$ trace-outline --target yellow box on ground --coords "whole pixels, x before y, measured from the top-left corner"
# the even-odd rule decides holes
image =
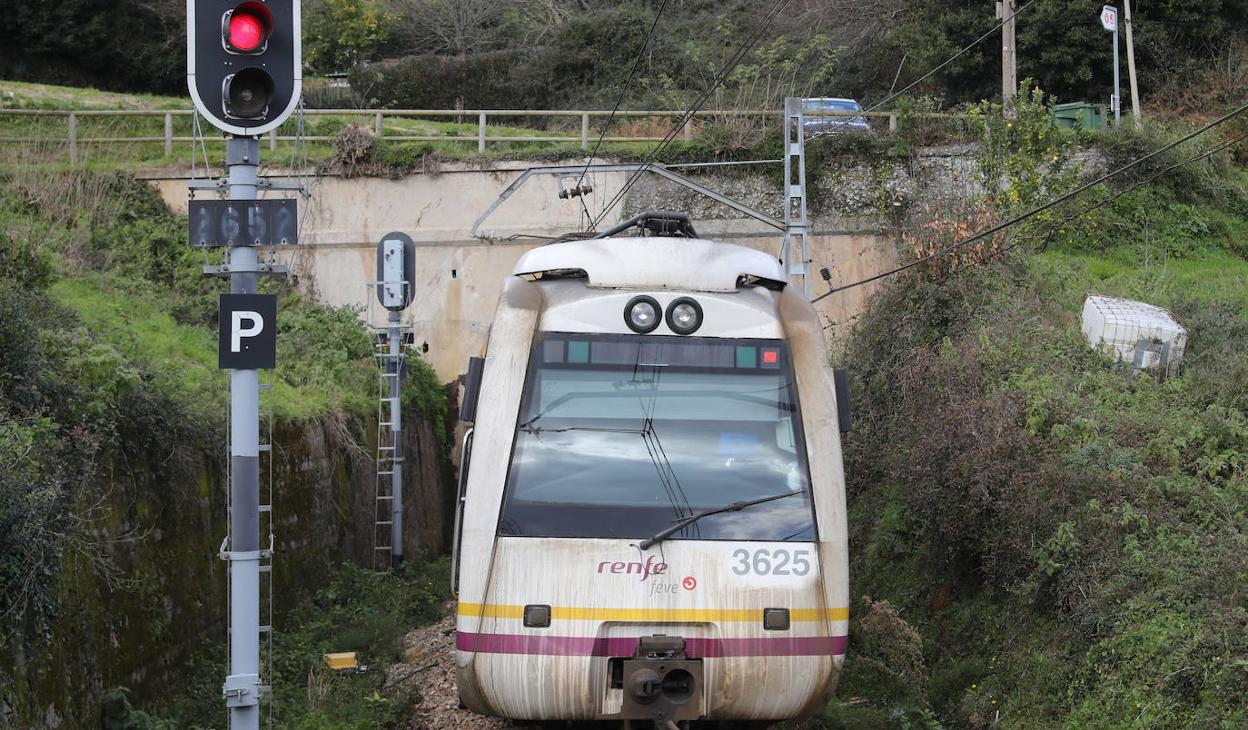
[[[358,662],[356,652],[341,652],[337,653],[328,653],[323,655],[326,665],[331,669],[336,671],[351,670],[358,669]]]

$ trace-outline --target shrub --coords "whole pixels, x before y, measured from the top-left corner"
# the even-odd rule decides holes
[[[530,50],[521,49],[461,57],[423,56],[409,56],[398,60],[358,67],[350,73],[352,88],[368,96],[370,102],[381,106],[413,109],[484,108],[548,108],[553,102],[549,95],[549,79],[533,73],[531,68],[535,61]]]

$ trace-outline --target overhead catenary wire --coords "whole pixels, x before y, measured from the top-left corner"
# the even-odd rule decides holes
[[[1202,153],[1162,169],[1152,175],[1106,197],[1093,204],[1065,217],[1062,221],[1050,224],[1043,234],[1045,242],[1041,249],[1045,248],[1054,232],[1078,218],[1104,206],[1125,195],[1153,182],[1159,178],[1177,169],[1206,159],[1228,148],[1248,140],[1248,131]],[[947,273],[935,280],[934,284],[938,286],[974,267],[983,265],[993,259],[999,258],[1015,248],[1040,238],[1042,234],[1035,234],[1017,240],[1010,244],[989,252],[983,259],[969,262]],[[860,312],[840,321],[831,321],[822,328],[827,329],[852,322],[862,317],[864,313]],[[915,314],[917,310],[912,310],[901,317],[902,323]]]
[[[789,0],[781,0],[768,14],[755,36],[744,44],[717,75],[712,85],[677,122],[647,157],[642,166],[628,178],[620,190],[611,198],[591,224],[595,228],[622,199],[655,159],[670,143],[680,129],[739,61],[742,56],[759,40],[778,12]],[[944,68],[998,31],[1007,23],[1032,5],[1037,0],[1028,0],[1009,16],[940,63],[899,90],[890,94],[863,112],[869,113],[896,99]],[[833,128],[812,135],[811,139],[834,133],[849,121],[839,121]]]
[[[1248,110],[1247,103],[1190,133],[1091,181],[1029,210],[927,255],[890,270],[833,289],[812,299],[812,303],[820,301],[830,295],[870,283],[902,272],[959,249],[965,246],[996,234],[1071,199],[1096,186],[1120,175],[1133,168],[1239,116]]]
[[[591,227],[596,227],[623,198],[644,172],[648,170],[657,157],[675,138],[679,132],[740,62],[744,55],[755,46],[779,13],[791,0],[778,0],[764,18],[755,33],[740,46],[717,72],[711,83],[671,127],[668,132],[649,154],[639,168],[631,174],[619,191],[610,199],[599,214],[591,223]]]
[[[631,85],[638,69],[655,34],[657,27],[669,0],[663,0],[658,9],[644,41],[635,58],[629,72],[612,109],[601,130],[597,140],[577,180],[575,187],[579,187],[588,171],[591,162],[596,156],[601,145],[621,104]]]

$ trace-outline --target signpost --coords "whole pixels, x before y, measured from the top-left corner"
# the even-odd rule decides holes
[[[1116,126],[1120,121],[1120,82],[1119,59],[1118,28],[1118,9],[1113,6],[1105,5],[1101,10],[1100,19],[1105,30],[1112,32],[1113,54],[1113,92],[1111,96],[1111,104],[1114,114]]]

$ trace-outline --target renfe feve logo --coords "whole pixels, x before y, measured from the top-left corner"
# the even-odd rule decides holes
[[[646,562],[603,561],[598,564],[596,573],[625,574],[639,574],[639,580],[644,581],[652,575],[663,575],[669,567],[665,562],[654,562],[654,556],[648,556]]]
[[[649,582],[649,593],[653,595],[678,593],[682,589],[690,592],[696,588],[697,582],[693,576],[688,576],[680,581],[670,581],[663,579],[669,569],[669,565],[663,561],[656,562],[654,556],[648,556],[645,562],[635,561],[602,561],[597,564],[597,574],[627,575],[637,574],[639,582],[645,582],[651,576],[660,576],[655,580]]]

